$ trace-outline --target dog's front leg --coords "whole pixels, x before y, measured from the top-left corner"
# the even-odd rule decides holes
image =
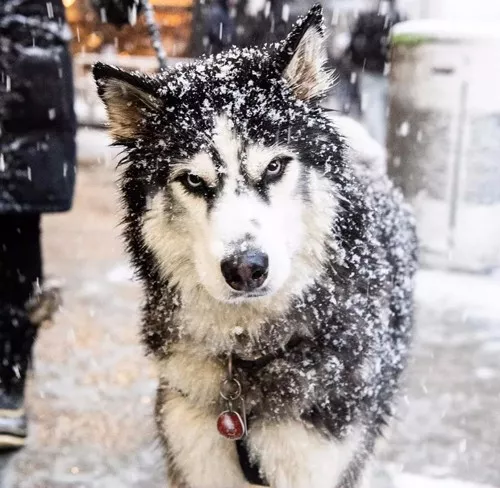
[[[218,433],[216,425],[217,415],[208,408],[203,408],[192,403],[189,399],[174,391],[163,391],[160,403],[157,407],[157,424],[168,451],[167,456],[171,469],[176,471],[176,476],[186,488],[245,488],[246,482],[240,467],[234,443],[224,438]]]
[[[279,423],[275,423],[263,421],[254,423],[250,429],[248,441],[252,457],[257,460],[272,488],[332,488],[338,486],[348,467],[362,443],[362,429],[354,427],[348,435],[342,440],[328,439],[313,428],[300,421],[290,420]]]
[[[257,460],[272,488],[330,488],[338,486],[355,454],[364,444],[364,430],[350,421],[357,417],[360,399],[353,395],[346,414],[341,408],[338,413],[325,409],[320,412],[328,421],[334,415],[339,425],[337,435],[325,436],[326,428],[321,432],[303,420],[312,408],[322,405],[331,405],[332,399],[341,398],[344,391],[336,391],[339,386],[353,392],[358,391],[357,376],[350,374],[350,369],[344,368],[336,350],[325,341],[320,347],[315,345],[308,349],[306,344],[299,349],[288,352],[285,356],[270,363],[248,379],[249,385],[247,397],[251,413],[258,420],[250,424],[249,441],[251,455]],[[331,365],[337,365],[336,369],[332,371]]]

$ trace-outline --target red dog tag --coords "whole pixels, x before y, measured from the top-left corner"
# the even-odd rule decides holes
[[[217,428],[220,434],[228,439],[233,440],[238,440],[244,437],[245,433],[245,426],[243,421],[241,417],[237,412],[233,411],[225,411],[220,414],[217,420]]]

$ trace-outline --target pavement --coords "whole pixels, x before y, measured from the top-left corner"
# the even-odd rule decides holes
[[[156,438],[152,418],[156,373],[138,342],[139,287],[132,279],[119,236],[116,181],[113,153],[106,148],[107,140],[101,132],[84,130],[79,133],[81,163],[74,208],[71,213],[43,217],[46,272],[65,279],[64,305],[52,327],[41,331],[35,354],[35,373],[29,384],[28,400],[31,428],[28,446],[16,454],[0,456],[0,488],[158,488],[166,486],[160,448]],[[394,427],[379,455],[373,488],[500,488],[500,277],[463,275],[424,269],[417,277],[417,328],[413,358]]]

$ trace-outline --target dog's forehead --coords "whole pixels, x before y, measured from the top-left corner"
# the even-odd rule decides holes
[[[231,119],[224,115],[215,117],[213,132],[209,142],[193,157],[176,167],[176,173],[187,167],[196,174],[205,178],[209,184],[214,184],[222,174],[225,179],[240,179],[243,174],[247,175],[251,180],[258,180],[266,166],[275,156],[286,154],[292,156],[293,150],[284,144],[280,144],[270,147],[244,139],[236,129],[236,125]]]
[[[237,152],[243,150],[245,156],[259,151],[247,151],[249,145],[269,149],[278,145],[293,146],[301,151],[314,153],[317,164],[328,162],[334,152],[325,138],[330,139],[332,129],[317,107],[296,97],[268,52],[261,49],[235,49],[220,55],[177,66],[157,76],[157,92],[162,102],[162,110],[151,116],[150,125],[154,131],[161,133],[170,150],[169,161],[175,163],[188,160],[203,152],[213,160],[211,150],[215,145],[220,153],[225,153],[221,160],[228,161],[242,161]],[[256,169],[251,173],[256,177],[270,160],[270,155],[262,155],[254,166],[249,158],[248,164]],[[225,124],[219,123],[224,118]]]
[[[172,95],[181,96],[189,92],[199,91],[201,93],[214,95],[229,95],[233,93],[237,96],[237,92],[246,86],[252,86],[252,81],[262,79],[263,74],[271,82],[277,82],[272,69],[269,69],[272,63],[269,55],[265,50],[253,49],[240,49],[236,48],[218,55],[186,64],[180,64],[158,75],[158,80],[162,85],[159,89],[159,95]]]
[[[270,56],[263,51],[255,49],[243,50],[235,49],[226,53],[189,64],[177,66],[158,76],[159,85],[157,92],[163,102],[163,110],[151,121],[155,129],[163,132],[168,139],[175,143],[181,140],[190,154],[212,144],[212,138],[220,138],[220,118],[225,117],[234,125],[233,129],[238,133],[240,138],[263,137],[263,126],[271,127],[275,123],[285,123],[289,118],[289,106],[296,102],[290,97],[291,102],[283,102],[286,86],[278,72],[273,68]]]
[[[166,110],[174,112],[181,118],[188,120],[187,115],[192,115],[212,126],[211,121],[222,112],[229,114],[238,122],[244,125],[246,121],[254,121],[266,112],[287,119],[292,111],[303,110],[304,104],[293,96],[282,75],[276,67],[274,59],[266,49],[241,49],[235,48],[222,54],[175,67],[158,76],[159,85],[156,92],[164,102]]]

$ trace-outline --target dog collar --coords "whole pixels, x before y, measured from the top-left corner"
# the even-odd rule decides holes
[[[260,467],[251,460],[245,440],[248,430],[248,422],[242,385],[234,371],[233,364],[242,370],[255,371],[267,366],[270,362],[282,356],[286,351],[302,342],[303,338],[294,335],[283,348],[253,360],[244,360],[229,353],[222,359],[226,365],[226,375],[220,386],[220,395],[226,406],[217,419],[217,428],[219,433],[226,438],[235,441],[237,455],[241,469],[247,482],[254,486],[269,486],[261,473]]]
[[[220,396],[225,403],[225,408],[220,414],[217,419],[217,428],[220,434],[228,439],[236,441],[243,439],[247,433],[248,428],[245,402],[242,389],[242,385],[234,371],[233,364],[236,363],[241,369],[248,370],[258,370],[266,366],[272,361],[278,358],[285,353],[288,349],[297,345],[303,340],[301,337],[296,336],[291,338],[287,344],[279,350],[253,360],[244,360],[239,358],[235,358],[232,353],[228,353],[225,358],[226,368],[226,376],[222,381],[220,387]]]
[[[247,418],[241,383],[234,374],[233,367],[233,354],[229,353],[227,356],[227,373],[226,378],[222,380],[220,388],[220,396],[226,403],[226,409],[217,417],[217,428],[220,434],[226,438],[235,441],[237,454],[241,469],[247,482],[253,486],[269,486],[261,476],[259,466],[255,464],[251,461],[244,438],[248,432]],[[271,357],[266,363],[270,361]]]

